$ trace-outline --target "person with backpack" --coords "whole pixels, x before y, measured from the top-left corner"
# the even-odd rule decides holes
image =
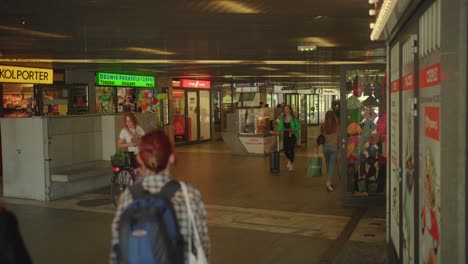
[[[208,234],[206,210],[199,191],[195,188],[182,182],[172,180],[170,173],[170,167],[175,161],[174,148],[168,136],[162,131],[153,131],[141,137],[139,145],[139,152],[136,157],[144,173],[142,179],[131,187],[125,190],[121,197],[112,225],[112,238],[111,263],[166,263],[170,264],[187,263],[206,263],[210,255],[210,242]]]
[[[299,137],[301,128],[299,120],[295,116],[292,109],[289,105],[285,105],[283,109],[283,113],[278,117],[279,121],[278,128],[278,133],[283,133],[283,146],[284,152],[288,160],[287,167],[290,172],[294,169],[293,163],[294,163],[296,143]]]

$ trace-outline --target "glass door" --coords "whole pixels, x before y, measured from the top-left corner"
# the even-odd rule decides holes
[[[286,105],[289,105],[293,111],[296,116],[298,116],[299,112],[299,94],[285,94],[285,101]]]
[[[173,101],[172,106],[174,114],[174,136],[175,142],[185,142],[186,140],[186,132],[185,134],[186,126],[185,109],[186,103],[185,96],[185,92],[184,90],[180,90],[174,89],[173,92]]]
[[[198,104],[197,92],[195,91],[190,91],[188,92],[187,93],[187,119],[188,133],[187,137],[189,142],[197,141],[198,139],[198,115],[199,111]]]
[[[199,102],[200,100],[199,109],[200,109],[199,114],[200,133],[199,140],[207,140],[211,138],[211,132],[210,111],[210,91],[208,90],[201,90],[203,91],[199,91]]]
[[[319,95],[314,94],[312,95],[306,95],[307,115],[307,125],[319,125],[319,116],[320,111],[319,102]]]

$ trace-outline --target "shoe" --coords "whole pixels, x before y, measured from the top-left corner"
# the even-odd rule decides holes
[[[293,163],[290,163],[290,166],[288,167],[289,171],[293,171],[294,168]]]
[[[286,166],[289,171],[291,166],[292,165],[290,161],[288,160],[287,166]]]
[[[331,186],[327,185],[329,186],[326,186],[328,192],[333,192],[334,190]]]

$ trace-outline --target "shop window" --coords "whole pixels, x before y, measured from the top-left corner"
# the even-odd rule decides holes
[[[3,84],[3,111],[4,117],[28,117],[34,115],[34,110],[36,103],[34,98],[33,85]]]

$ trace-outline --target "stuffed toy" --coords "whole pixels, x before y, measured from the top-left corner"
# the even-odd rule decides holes
[[[347,106],[348,110],[351,109],[360,109],[361,105],[361,103],[359,99],[356,96],[352,95],[347,100]]]
[[[358,123],[350,123],[352,124],[348,125],[347,129],[347,133],[352,136],[360,134],[363,132],[362,128],[360,127]]]

